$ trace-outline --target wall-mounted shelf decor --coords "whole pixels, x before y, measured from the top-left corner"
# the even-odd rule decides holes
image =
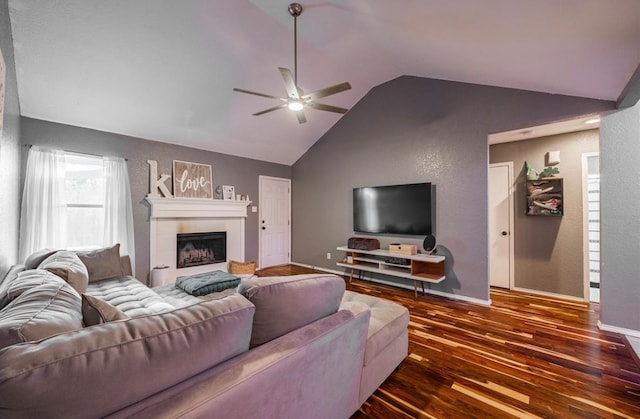
[[[536,180],[526,181],[527,210],[526,215],[553,216],[562,216],[564,212],[563,201],[563,178],[544,178]]]

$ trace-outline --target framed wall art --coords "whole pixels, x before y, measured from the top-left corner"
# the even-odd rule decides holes
[[[235,190],[234,186],[222,185],[223,200],[234,200]]]
[[[213,199],[213,188],[212,169],[211,165],[174,160],[173,163],[173,193],[175,198]]]

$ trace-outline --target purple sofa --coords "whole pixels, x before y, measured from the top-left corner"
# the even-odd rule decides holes
[[[150,289],[131,276],[128,258],[119,256],[117,249],[111,248],[95,255],[79,255],[80,263],[68,252],[27,259],[26,266],[14,266],[0,283],[0,417],[78,417],[327,418],[349,418],[407,355],[407,309],[382,299],[346,292],[343,278],[327,274],[244,279],[238,288],[201,298],[180,293],[170,286]]]

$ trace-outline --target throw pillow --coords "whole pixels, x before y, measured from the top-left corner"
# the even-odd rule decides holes
[[[119,243],[114,246],[91,251],[77,252],[76,253],[82,262],[87,268],[89,276],[89,283],[95,282],[107,279],[115,278],[124,276],[120,261],[120,245]]]
[[[25,267],[27,270],[31,269],[35,269],[47,258],[51,255],[58,251],[57,250],[47,249],[43,249],[38,251],[37,251],[27,257],[24,262]]]
[[[44,269],[68,282],[80,295],[86,291],[88,283],[88,272],[86,267],[75,253],[70,251],[59,251],[46,258],[38,267],[38,269]]]
[[[127,315],[117,308],[105,301],[93,296],[82,294],[82,313],[85,326],[89,326],[106,323],[112,321],[130,319]]]

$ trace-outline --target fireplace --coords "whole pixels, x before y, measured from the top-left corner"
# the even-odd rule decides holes
[[[225,262],[227,260],[226,253],[226,232],[207,232],[203,233],[199,233],[177,234],[177,265],[177,269]]]

